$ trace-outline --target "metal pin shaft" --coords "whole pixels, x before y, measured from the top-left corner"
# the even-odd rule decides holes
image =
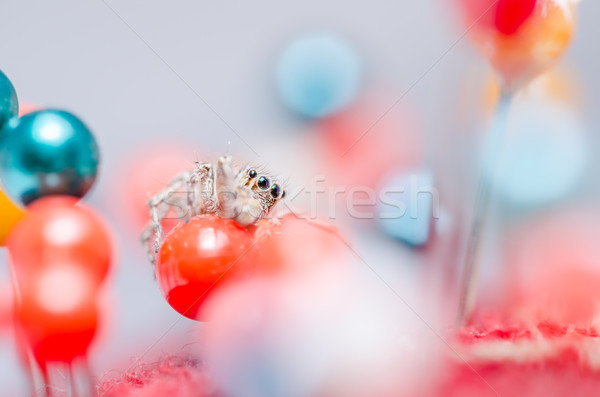
[[[490,201],[492,196],[495,176],[508,117],[508,113],[513,93],[502,91],[496,109],[489,134],[486,141],[482,159],[483,161],[474,210],[471,227],[469,233],[465,255],[456,321],[456,326],[463,326],[470,318],[475,302],[479,269],[479,255],[488,217]]]

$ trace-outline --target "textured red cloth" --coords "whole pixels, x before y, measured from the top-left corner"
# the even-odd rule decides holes
[[[99,387],[98,395],[104,397],[125,397],[129,396],[148,397],[207,397],[215,394],[202,363],[194,359],[172,356],[161,359],[157,362],[148,364],[140,364],[117,378],[102,382]]]
[[[600,388],[600,363],[594,358],[600,350],[600,339],[595,328],[578,328],[545,321],[533,327],[493,325],[475,328],[466,328],[459,332],[455,348],[456,354],[452,354],[450,362],[446,369],[446,376],[434,396],[456,397],[517,396],[539,397],[556,396],[588,396],[597,395]]]

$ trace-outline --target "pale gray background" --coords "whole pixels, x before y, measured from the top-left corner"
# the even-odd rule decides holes
[[[255,157],[231,131],[180,79],[184,80],[261,155],[259,160],[284,173],[293,181],[295,172],[311,154],[294,152],[294,142],[308,127],[281,107],[273,85],[273,64],[282,45],[299,32],[327,29],[339,33],[357,46],[367,69],[365,91],[385,91],[390,104],[415,82],[464,32],[448,0],[294,1],[106,0],[117,13],[180,75],[181,79],[101,0],[2,0],[0,7],[0,68],[11,78],[22,100],[42,106],[65,108],[82,117],[94,131],[101,145],[103,165],[100,178],[88,200],[109,222],[117,238],[118,253],[112,278],[108,281],[114,313],[107,332],[94,351],[92,361],[97,376],[113,368],[124,370],[134,357],[142,355],[152,346],[147,358],[181,349],[194,335],[197,325],[184,318],[156,346],[152,345],[179,317],[162,299],[136,238],[115,209],[120,193],[113,185],[131,152],[147,142],[167,139],[193,143],[187,160],[194,161],[194,150],[215,155],[227,150],[228,140],[232,152]],[[406,96],[419,110],[430,143],[429,152],[436,154],[435,137],[451,129],[459,86],[473,73],[485,76],[487,65],[474,53],[466,39],[457,44]],[[600,57],[598,53],[600,2],[589,0],[580,3],[578,34],[564,61],[584,83],[588,104],[587,115],[592,126],[600,125],[600,114],[594,110],[600,105]],[[0,334],[0,395],[22,395],[27,386],[13,348],[10,334]],[[381,266],[406,253],[403,248],[383,242],[373,243],[366,239],[357,242],[366,258]],[[0,249],[0,272],[5,280],[9,277],[5,254]],[[375,247],[384,245],[389,255],[382,255]]]

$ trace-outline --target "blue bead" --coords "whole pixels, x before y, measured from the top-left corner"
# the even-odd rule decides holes
[[[424,246],[430,238],[431,226],[434,214],[434,205],[437,205],[437,194],[433,184],[433,177],[431,173],[423,171],[418,171],[411,173],[400,173],[392,176],[386,180],[380,192],[381,199],[378,208],[378,219],[381,229],[389,236],[399,240],[412,247]]]
[[[288,45],[281,55],[276,68],[276,81],[279,92],[285,105],[302,116],[310,118],[322,118],[340,110],[350,103],[356,96],[359,89],[362,72],[362,68],[360,60],[353,48],[346,42],[335,35],[322,33],[306,35],[298,38]]]
[[[515,209],[523,209],[552,204],[565,198],[576,189],[582,179],[590,159],[590,144],[586,140],[586,130],[576,112],[565,107],[549,102],[531,101],[516,102],[509,118],[507,143],[503,149],[502,159],[500,163],[497,181],[497,191],[504,202]]]
[[[16,93],[14,87],[6,75],[0,70],[0,128],[10,119],[18,114],[18,101]]]
[[[27,205],[38,198],[50,195],[69,195],[82,198],[89,190],[96,179],[99,161],[99,152],[95,138],[83,122],[68,112],[57,110],[43,110],[27,114],[20,118],[13,118],[4,127],[0,136],[0,178],[5,192],[15,200]]]

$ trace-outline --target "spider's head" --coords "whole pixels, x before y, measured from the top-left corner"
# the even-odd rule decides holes
[[[268,211],[277,201],[285,196],[285,192],[281,186],[276,182],[274,177],[259,173],[255,168],[249,168],[245,171],[246,181],[245,186],[249,190],[252,197],[260,202],[262,208]]]
[[[246,198],[249,202],[247,208],[255,208],[259,213],[254,218],[258,219],[266,215],[270,210],[281,198],[285,197],[285,192],[281,186],[276,182],[274,177],[265,174],[252,167],[247,167],[242,169],[238,175],[238,186],[247,193]]]

